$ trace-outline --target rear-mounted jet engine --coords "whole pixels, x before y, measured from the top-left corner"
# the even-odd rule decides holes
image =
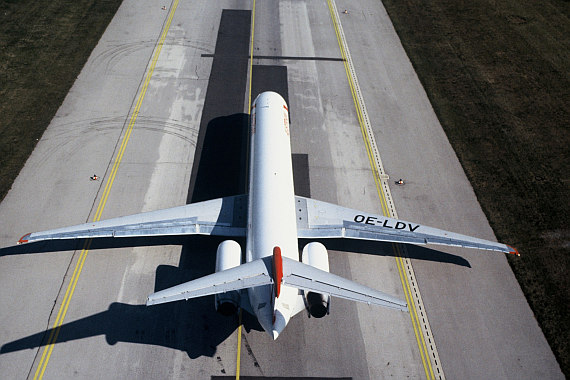
[[[329,268],[328,253],[325,246],[318,242],[311,242],[304,247],[302,253],[302,261],[303,263],[324,271],[329,272]],[[304,299],[309,315],[317,318],[321,318],[328,314],[330,310],[330,295],[307,291],[304,291]]]
[[[230,240],[226,240],[218,245],[216,257],[216,266],[215,271],[219,272],[239,266],[242,264],[241,255],[241,247],[236,241]],[[235,314],[240,304],[240,295],[238,291],[228,291],[230,292],[220,293],[215,295],[215,307],[218,312],[223,315],[228,316]]]

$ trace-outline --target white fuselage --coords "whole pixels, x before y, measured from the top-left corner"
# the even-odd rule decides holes
[[[248,262],[273,255],[274,247],[279,247],[284,257],[299,261],[291,152],[289,130],[289,114],[285,100],[278,93],[264,92],[257,97],[251,111],[251,129],[249,175],[249,203],[247,228],[246,261]],[[275,297],[275,286],[261,286],[248,289],[250,303],[262,327],[275,339],[285,327],[291,317],[298,295],[298,289],[281,286],[279,297]]]

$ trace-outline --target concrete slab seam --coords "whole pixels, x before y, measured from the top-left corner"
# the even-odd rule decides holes
[[[110,191],[120,163],[137,117],[145,94],[161,50],[164,40],[169,29],[179,0],[174,0],[172,7],[160,38],[150,67],[147,74],[134,111],[132,114],[130,123],[124,137],[111,174],[106,184],[104,194],[99,203],[94,219],[97,222],[100,218]],[[72,297],[88,253],[91,242],[91,239],[86,241],[74,270],[74,272],[65,294],[63,302],[59,310],[50,335],[41,357],[40,361],[34,375],[34,380],[38,379],[42,379],[48,363]]]
[[[384,214],[396,218],[398,217],[388,184],[388,176],[385,174],[368,115],[361,90],[358,83],[355,69],[349,52],[348,47],[334,0],[327,0],[342,56],[345,61],[345,65],[359,120],[362,132]],[[397,255],[396,259],[403,287],[409,304],[412,308],[410,315],[415,330],[417,325],[421,332],[421,342],[418,338],[418,344],[427,378],[434,378],[434,367],[440,380],[445,378],[435,343],[420,293],[410,259],[406,257],[406,251],[402,252],[400,246],[395,244],[394,251]],[[422,324],[417,314],[418,308],[422,317]],[[424,360],[424,351],[428,365],[428,369]],[[427,340],[429,344],[425,345]]]
[[[248,88],[248,108],[247,112],[250,113],[251,111],[252,81],[253,59],[253,45],[254,41],[255,19],[256,0],[253,0],[252,11],[251,33],[250,42],[249,72]],[[236,371],[236,380],[240,380],[241,358],[242,330],[242,309],[240,308],[239,312],[239,316],[237,336]]]

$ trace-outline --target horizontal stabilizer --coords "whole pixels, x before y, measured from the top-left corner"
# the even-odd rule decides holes
[[[181,300],[222,293],[230,291],[251,288],[257,286],[274,284],[272,278],[264,260],[260,259],[236,267],[211,274],[155,293],[150,295],[147,300],[147,306]]]
[[[298,237],[308,239],[331,238],[342,238],[399,243],[420,244],[436,244],[496,251],[520,255],[516,249],[505,244],[477,238],[388,217],[369,213],[303,197],[296,196],[297,221]]]
[[[266,258],[243,264],[237,267],[218,272],[151,294],[147,300],[147,306],[210,295],[273,284],[273,280],[270,269],[271,265],[269,258]],[[283,275],[282,284],[304,290],[327,294],[345,299],[378,305],[398,310],[407,311],[406,303],[399,299],[365,286],[288,258],[283,257]]]
[[[25,243],[44,240],[116,237],[137,237],[183,235],[210,235],[234,237],[245,236],[245,230],[247,210],[247,197],[242,195],[217,199],[166,209],[127,216],[46,231],[27,234],[20,239],[19,243]]]
[[[330,295],[354,301],[364,302],[369,304],[373,304],[404,311],[408,311],[406,303],[399,299],[389,295],[341,277],[300,262],[283,257],[283,284],[301,289]]]

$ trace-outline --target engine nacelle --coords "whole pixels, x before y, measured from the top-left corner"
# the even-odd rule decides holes
[[[217,272],[236,267],[242,264],[241,247],[237,242],[232,240],[226,240],[218,245],[216,257],[216,266],[215,271]],[[230,291],[225,293],[215,294],[215,309],[223,315],[228,316],[235,314],[240,303],[240,295],[238,291]]]
[[[318,242],[311,242],[304,247],[302,253],[302,261],[303,263],[324,271],[329,272],[329,268],[328,253],[325,246]],[[305,303],[310,316],[317,318],[321,318],[328,314],[330,309],[330,296],[314,292],[304,292]]]

